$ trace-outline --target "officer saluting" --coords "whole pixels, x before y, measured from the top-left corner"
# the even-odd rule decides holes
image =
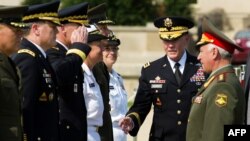
[[[204,18],[202,22],[202,37],[197,44],[200,52],[198,58],[202,64],[204,71],[211,74],[207,80],[194,98],[192,106],[189,117],[189,121],[187,129],[187,141],[224,141],[224,125],[229,125],[236,124],[238,125],[243,124],[244,120],[245,108],[245,100],[243,90],[240,84],[239,80],[236,76],[232,64],[231,66],[232,55],[235,49],[242,51],[242,49],[234,43],[227,37],[221,32],[205,18]]]
[[[22,141],[22,136],[23,134],[22,129],[22,125],[21,96],[22,98],[21,92],[20,77],[20,73],[14,64],[14,62],[9,57],[18,50],[22,34],[21,28],[25,28],[25,24],[21,23],[22,14],[27,10],[27,6],[0,6],[0,65],[0,100],[1,98],[0,107],[0,141]]]
[[[58,104],[56,90],[56,78],[54,73],[49,63],[46,59],[45,51],[50,48],[56,44],[55,39],[57,31],[56,26],[59,22],[57,15],[57,10],[60,3],[59,1],[56,1],[48,3],[35,5],[30,6],[25,14],[22,20],[30,26],[27,30],[21,43],[21,47],[18,52],[13,58],[14,61],[19,68],[21,72],[23,91],[23,110],[24,136],[24,140],[32,141],[36,140],[53,141],[58,141]]]
[[[58,13],[61,25],[57,27],[58,31],[57,36],[57,43],[56,47],[51,48],[46,51],[49,60],[52,66],[56,73],[58,82],[59,90],[59,105],[60,111],[59,115],[60,123],[60,137],[61,141],[87,141],[87,114],[85,102],[83,94],[83,72],[81,66],[86,57],[90,51],[91,48],[87,45],[88,33],[87,28],[83,25],[88,25],[87,14],[88,6],[88,2],[78,4],[60,10]]]
[[[145,64],[141,71],[141,76],[139,79],[139,86],[134,103],[127,113],[126,117],[120,121],[120,125],[126,133],[130,133],[131,136],[136,136],[141,125],[144,121],[151,108],[152,104],[154,105],[154,109],[153,122],[151,128],[149,140],[152,141],[185,141],[187,120],[191,104],[191,100],[205,80],[205,76],[197,59],[186,51],[190,37],[188,33],[188,29],[193,27],[193,23],[185,18],[179,17],[164,17],[155,20],[154,24],[159,30],[159,35],[163,42],[163,45],[166,55],[155,61]]]

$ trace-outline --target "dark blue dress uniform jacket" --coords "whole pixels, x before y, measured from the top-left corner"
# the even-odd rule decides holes
[[[50,49],[46,52],[54,70],[56,71],[59,88],[59,105],[60,111],[59,115],[60,121],[60,135],[62,141],[87,141],[87,112],[84,98],[83,93],[83,74],[81,66],[83,62],[82,58],[75,54],[66,55],[67,50],[58,42],[57,46]],[[81,43],[74,43],[72,46],[76,47],[81,46],[87,46]]]
[[[187,54],[187,58],[184,71],[182,80],[179,86],[176,80],[175,76],[168,61],[166,56],[163,57],[151,63],[145,64],[141,72],[141,76],[139,79],[139,85],[138,89],[134,103],[128,112],[127,116],[131,117],[134,122],[134,126],[133,130],[129,132],[131,136],[136,136],[141,124],[142,124],[150,110],[153,103],[154,107],[153,121],[149,137],[149,141],[185,141],[186,133],[185,135],[187,125],[188,115],[190,110],[192,97],[197,93],[198,89],[202,84],[205,80],[204,74],[196,57]]]
[[[41,52],[37,49],[33,43],[24,38],[21,43],[21,47],[17,54],[13,58],[14,61],[19,68],[21,72],[23,91],[23,113],[24,135],[24,140],[32,141],[36,140],[49,141],[58,141],[58,101],[56,91],[56,78],[54,73],[48,61],[44,57]]]

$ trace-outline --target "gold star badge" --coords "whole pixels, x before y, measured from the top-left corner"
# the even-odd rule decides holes
[[[217,94],[215,101],[215,104],[219,107],[221,107],[226,106],[227,102],[227,96],[224,94]]]

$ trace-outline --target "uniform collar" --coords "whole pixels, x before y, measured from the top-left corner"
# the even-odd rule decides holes
[[[89,68],[84,62],[82,65],[83,70],[85,71],[88,76],[93,76],[93,74],[91,70]]]
[[[68,52],[68,47],[60,41],[58,40],[56,40],[56,42],[63,46]]]
[[[182,73],[184,72],[184,68],[187,57],[187,54],[185,50],[181,58],[178,62],[180,64],[180,68],[179,68]],[[174,66],[176,62],[172,60],[167,56],[167,58],[169,62],[172,69],[173,70],[175,70]]]
[[[45,58],[46,58],[46,54],[44,50],[38,45],[30,40],[29,41],[33,44],[34,44],[35,47],[41,52],[44,57]],[[28,40],[28,39],[27,38],[27,40]]]

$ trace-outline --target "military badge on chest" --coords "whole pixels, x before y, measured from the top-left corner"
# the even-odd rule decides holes
[[[46,83],[47,84],[51,84],[52,82],[51,74],[49,74],[44,68],[43,71],[43,77]]]
[[[199,104],[202,102],[203,96],[204,95],[200,95],[195,97],[193,102]]]
[[[161,89],[163,86],[164,83],[165,85],[166,81],[167,80],[160,80],[162,79],[158,76],[154,78],[156,79],[154,80],[150,80],[149,82],[151,86],[152,89]]]
[[[204,81],[205,83],[206,77],[205,79],[205,74],[202,68],[203,67],[199,67],[199,68],[195,74],[190,78],[190,82],[193,82],[197,85],[202,85],[203,83]]]
[[[163,80],[159,77],[161,76],[156,76],[154,80],[150,80],[149,82],[151,86],[151,90],[152,89],[154,94],[158,94],[160,89],[162,89],[164,84],[166,84],[166,80]],[[154,95],[156,96],[155,98],[154,105],[159,108],[163,107],[162,106],[162,102],[161,99],[159,95]]]

